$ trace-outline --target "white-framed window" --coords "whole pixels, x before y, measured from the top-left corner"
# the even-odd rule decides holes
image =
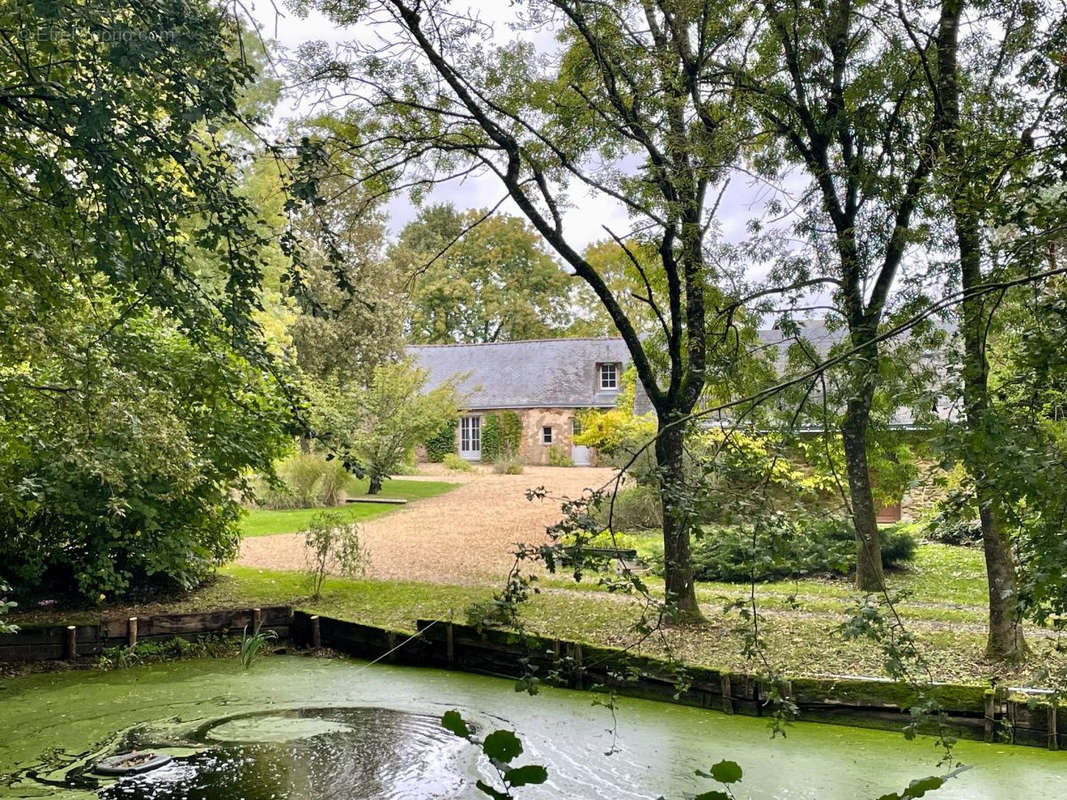
[[[551,445],[553,442],[553,428],[550,426],[543,426],[542,429],[541,440],[543,445]]]
[[[599,385],[601,389],[613,390],[619,388],[618,364],[614,363],[601,363],[599,366]]]
[[[582,432],[582,427],[580,419],[577,417],[573,417],[571,421],[571,428],[572,436],[579,436]]]

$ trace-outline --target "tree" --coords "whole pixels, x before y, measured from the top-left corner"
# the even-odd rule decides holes
[[[1021,625],[1020,593],[1010,531],[1011,520],[1017,517],[1017,501],[1029,494],[1032,503],[1034,483],[1012,481],[1021,459],[1038,475],[1046,471],[1028,455],[1056,450],[1040,443],[1042,422],[1031,417],[1019,428],[1017,411],[996,402],[989,354],[1013,353],[1013,348],[999,348],[989,335],[1005,297],[981,291],[989,279],[1042,271],[1050,236],[1063,223],[1049,184],[1059,182],[1055,142],[1063,136],[1065,99],[1062,82],[1063,65],[1055,62],[1067,27],[1048,4],[1007,1],[1000,10],[1008,24],[994,32],[975,33],[961,41],[959,20],[969,6],[960,1],[946,4],[945,14],[954,16],[958,24],[944,25],[937,46],[936,69],[930,73],[931,89],[936,97],[944,158],[939,165],[938,184],[944,187],[950,244],[956,257],[947,278],[966,294],[959,313],[963,428],[953,442],[970,476],[981,525],[988,584],[989,612],[987,654],[994,659],[1017,660],[1027,652]],[[998,391],[1013,393],[1021,405],[1041,415],[1035,398],[1054,385],[1049,372],[1040,391],[1033,382],[1036,375],[1020,365],[1041,360],[1048,366],[1048,354],[1035,358],[1049,334],[1061,325],[1054,302],[1039,302],[1030,307],[1043,313],[1036,319],[1015,319],[1016,330],[1028,332],[1025,345],[1014,348],[1014,356],[1000,370],[1011,377]],[[1037,493],[1049,511],[1058,504],[1052,497]],[[1053,147],[1035,145],[1035,132],[1045,137]],[[1017,232],[1006,247],[1004,232],[1009,226]],[[1031,440],[1032,446],[1005,447],[1022,444],[1020,436]],[[1004,463],[1004,452],[1010,453],[1012,464]]]
[[[596,294],[626,346],[659,422],[655,447],[664,512],[665,592],[675,619],[701,619],[691,576],[690,533],[695,523],[687,505],[683,439],[686,420],[703,392],[709,367],[719,349],[732,349],[732,306],[716,290],[717,271],[709,256],[719,188],[748,122],[731,108],[729,94],[708,85],[700,71],[720,46],[734,37],[733,18],[711,13],[711,4],[568,0],[526,3],[525,26],[558,33],[559,58],[544,58],[523,40],[495,48],[482,41],[483,23],[456,14],[441,4],[401,0],[379,0],[348,6],[325,2],[313,4],[341,24],[376,18],[385,43],[352,48],[353,61],[318,65],[375,121],[375,128],[348,142],[361,159],[359,175],[363,181],[390,170],[419,191],[478,171],[495,176],[505,193],[566,265]],[[661,285],[641,275],[664,342],[665,368],[657,375],[639,328],[597,266],[580,253],[562,218],[569,185],[618,203],[655,252],[664,278]],[[641,264],[626,244],[629,232],[608,232],[626,258]]]
[[[657,294],[664,294],[666,275],[658,268],[659,256],[654,244],[635,239],[627,241],[624,248],[610,239],[603,239],[587,246],[582,255],[600,274],[638,330],[646,336],[655,336],[661,329],[653,308],[645,299],[647,292],[644,285],[645,277],[657,286]],[[575,307],[577,319],[570,326],[570,332],[590,336],[614,336],[616,332],[610,317],[597,296],[589,286],[579,286],[575,294]]]
[[[349,115],[317,117],[300,125],[305,150],[318,153],[318,157],[302,164],[301,179],[313,183],[319,200],[301,205],[291,215],[290,234],[301,255],[301,263],[291,271],[288,290],[296,312],[287,330],[293,344],[295,360],[306,379],[369,382],[374,367],[401,355],[404,318],[409,312],[405,277],[385,258],[386,220],[380,199],[370,187],[352,187],[346,177],[352,171],[351,157],[342,149],[330,149],[327,144],[335,131],[345,131],[358,122]]]
[[[163,314],[149,310],[134,315],[99,292],[87,298],[70,285],[67,308],[22,329],[24,344],[49,343],[55,350],[39,348],[32,359],[0,366],[0,446],[0,520],[0,581],[45,591],[76,592],[90,601],[147,585],[190,588],[236,554],[241,510],[234,497],[249,488],[245,480],[251,471],[267,472],[289,439],[291,420],[288,404],[269,375],[235,354],[220,337],[193,341]]]
[[[407,276],[411,286],[412,310],[410,322],[410,340],[419,343],[473,343],[553,337],[562,333],[571,315],[569,297],[571,279],[544,249],[539,235],[518,217],[484,211],[457,212],[450,204],[428,207],[402,231],[389,256],[396,274]]]
[[[332,386],[325,384],[312,388],[316,427],[322,439],[353,453],[370,479],[368,494],[379,494],[384,479],[395,471],[414,448],[458,415],[458,399],[455,382],[451,381],[424,392],[428,375],[426,371],[405,361],[375,366],[369,385],[363,387],[351,384]]]
[[[849,388],[841,429],[850,504],[857,536],[857,587],[867,591],[884,590],[878,530],[868,457],[868,428],[878,380],[879,348],[877,337],[909,245],[920,206],[927,195],[942,127],[923,69],[959,21],[958,4],[948,0],[935,7],[933,20],[915,7],[844,0],[809,6],[775,0],[764,0],[750,20],[752,46],[724,54],[708,72],[731,82],[745,96],[741,102],[766,126],[766,135],[756,140],[754,165],[776,178],[783,175],[782,162],[801,170],[809,181],[797,229],[811,245],[811,260],[788,258],[777,276],[784,286],[832,286],[834,306],[844,321],[855,356],[848,362]]]
[[[255,66],[239,55],[239,28],[212,4],[195,0],[154,0],[146,3],[8,2],[0,13],[0,28],[15,34],[0,37],[0,65],[6,77],[0,92],[0,126],[6,144],[0,157],[0,300],[5,310],[0,326],[0,546],[3,577],[22,585],[75,590],[91,598],[151,581],[191,586],[236,549],[238,508],[232,497],[250,470],[268,467],[292,421],[288,382],[264,345],[256,319],[265,242],[253,205],[241,194],[238,161],[243,153],[230,134],[239,117]]]

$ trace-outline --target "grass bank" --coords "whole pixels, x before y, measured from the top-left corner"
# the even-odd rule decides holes
[[[983,684],[993,677],[1013,685],[1041,685],[1044,667],[1067,667],[1067,656],[1051,651],[1053,632],[1034,628],[1027,630],[1034,652],[1028,664],[1009,670],[985,660],[984,574],[980,551],[936,545],[923,545],[912,569],[890,575],[891,588],[908,590],[897,609],[928,660],[934,680]],[[312,612],[411,632],[418,617],[463,620],[470,604],[489,599],[498,585],[464,585],[328,578],[321,598],[311,601],[303,574],[233,566],[223,569],[214,583],[167,603],[97,610],[90,616],[165,613],[286,603]],[[793,676],[859,675],[884,675],[884,656],[874,643],[847,640],[837,631],[860,596],[843,580],[809,580],[758,585],[756,591],[762,645],[771,664]],[[633,628],[641,613],[636,600],[602,590],[593,576],[579,584],[559,576],[541,580],[542,592],[533,596],[523,612],[528,628],[544,635],[604,645],[627,646],[637,638]],[[752,626],[726,607],[733,601],[747,596],[748,587],[740,584],[701,584],[697,592],[708,621],[704,626],[663,631],[636,650],[662,656],[669,647],[689,663],[741,671],[757,671],[760,665],[742,654]],[[72,614],[53,611],[18,616],[25,620],[71,619]],[[655,578],[649,580],[656,592],[663,587]]]

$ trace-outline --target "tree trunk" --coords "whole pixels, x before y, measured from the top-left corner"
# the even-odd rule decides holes
[[[690,535],[691,519],[686,509],[693,505],[686,501],[686,486],[684,460],[684,432],[681,424],[669,429],[661,419],[659,436],[655,449],[659,473],[660,493],[663,511],[664,566],[666,600],[677,611],[677,621],[684,623],[700,622],[704,619],[696,600],[691,561]]]
[[[856,356],[861,362],[851,368],[858,379],[853,382],[857,389],[855,395],[848,400],[842,428],[842,439],[845,458],[845,468],[857,545],[857,565],[855,582],[858,589],[869,592],[880,592],[884,590],[884,579],[877,516],[873,496],[867,454],[867,434],[874,387],[872,370],[877,368],[877,350],[872,356],[863,351]]]
[[[986,313],[981,297],[970,297],[962,303],[963,339],[963,401],[968,432],[964,457],[965,464],[974,481],[981,523],[988,584],[989,622],[986,653],[990,659],[1016,661],[1026,656],[1026,647],[1018,611],[1018,586],[1014,560],[1002,521],[993,473],[985,454],[989,446],[986,419],[989,412],[988,365],[985,354]],[[981,284],[981,243],[978,217],[966,198],[956,198],[953,211],[960,258],[962,287],[965,292]],[[950,152],[955,150],[954,141],[950,140]]]
[[[1018,608],[1017,576],[1009,542],[993,504],[988,503],[985,489],[976,491],[979,502],[988,585],[989,609],[989,619],[986,654],[990,659],[1010,662],[1022,660],[1027,651]]]
[[[372,473],[369,478],[368,495],[375,495],[379,494],[382,488],[382,476],[376,473]]]

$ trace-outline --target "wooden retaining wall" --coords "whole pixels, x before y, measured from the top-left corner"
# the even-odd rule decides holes
[[[480,631],[472,627],[443,621],[421,620],[416,622],[420,636],[296,612],[290,631],[295,644],[328,647],[359,658],[415,666],[430,666],[510,678],[522,678],[523,662],[536,668],[536,676],[547,683],[556,683],[578,689],[614,689],[619,694],[755,716],[770,713],[768,699],[773,688],[751,675],[694,667],[685,669],[685,691],[679,692],[678,681],[669,664],[659,659],[635,656],[620,650],[489,629]],[[938,700],[947,715],[949,728],[960,738],[1055,748],[1067,737],[1067,708],[1056,708],[1038,696],[1026,698],[1019,693],[976,686],[937,684],[927,693]],[[777,688],[797,706],[800,720],[900,731],[914,721],[910,708],[918,702],[913,690],[894,681],[853,677],[794,679]]]
[[[413,666],[430,666],[509,678],[521,678],[526,664],[542,682],[595,691],[610,687],[618,694],[754,716],[767,714],[772,687],[751,675],[687,666],[683,690],[679,692],[679,678],[666,662],[615,649],[491,629],[484,630],[445,621],[417,620],[417,635],[305,613],[286,606],[104,620],[95,625],[26,627],[18,633],[0,635],[0,661],[55,659],[99,655],[104,649],[140,641],[162,641],[176,636],[190,639],[208,633],[239,634],[245,626],[275,630],[280,640],[312,648],[325,647],[363,659]],[[962,738],[1056,748],[1067,738],[1067,708],[1048,703],[1039,692],[941,684],[927,690],[944,708],[953,733]],[[909,687],[887,680],[843,676],[836,678],[796,678],[776,688],[798,708],[800,720],[900,731],[914,720],[910,710],[918,699]]]
[[[36,661],[98,655],[108,648],[148,641],[165,641],[176,637],[192,639],[205,634],[226,634],[239,635],[246,625],[252,630],[260,621],[265,629],[275,630],[281,639],[288,639],[293,609],[288,606],[273,606],[259,609],[235,609],[198,613],[106,619],[95,624],[77,625],[23,626],[18,633],[0,635],[0,661]]]

